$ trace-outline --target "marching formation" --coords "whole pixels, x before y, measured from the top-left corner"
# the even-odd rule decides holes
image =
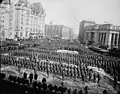
[[[62,78],[66,77],[81,78],[83,82],[87,81],[91,81],[96,82],[97,80],[98,84],[100,80],[100,76],[99,72],[98,74],[94,72],[90,69],[88,69],[86,65],[82,64],[84,65],[75,66],[75,65],[63,63],[62,65],[62,63],[58,63],[46,61],[44,59],[44,61],[42,60],[38,62],[36,61],[25,59],[27,58],[21,59],[17,59],[16,57],[8,56],[2,56],[1,58],[2,64],[7,65],[12,65],[18,67],[20,67],[17,69],[21,68],[22,67],[30,69],[39,70],[37,71],[47,72],[47,73],[49,77],[49,73],[52,73],[58,75],[58,74],[62,76]]]
[[[46,49],[38,47],[32,47],[22,46],[18,45],[20,46],[12,46],[2,47],[1,52],[4,53],[8,52],[8,55],[1,55],[1,63],[4,65],[12,65],[18,67],[18,69],[19,73],[21,68],[25,68],[34,70],[36,77],[38,76],[36,73],[36,71],[46,72],[49,78],[49,74],[52,73],[52,74],[61,76],[63,81],[66,78],[64,77],[69,77],[75,80],[81,80],[83,83],[84,85],[84,82],[88,82],[97,83],[100,87],[101,75],[99,72],[95,72],[93,69],[89,69],[89,66],[95,67],[99,69],[103,69],[104,71],[112,76],[114,80],[114,88],[116,88],[117,82],[120,81],[120,72],[119,74],[120,68],[120,59],[118,58],[111,57],[93,53],[88,51],[84,54],[74,54],[76,53],[70,54],[72,53],[57,52],[58,49]],[[83,46],[81,49],[82,53],[83,51]],[[32,80],[30,80],[30,83],[32,83]],[[31,75],[30,78],[33,78]]]

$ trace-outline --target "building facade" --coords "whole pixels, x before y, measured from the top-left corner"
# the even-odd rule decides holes
[[[51,24],[49,25],[45,25],[45,36],[49,38],[53,38],[57,37],[55,38],[66,39],[72,39],[73,38],[72,33],[73,33],[73,29],[69,27],[62,25],[55,25]]]
[[[0,8],[1,12],[0,10],[1,17],[0,15],[1,26],[1,30],[0,34],[1,32],[1,37],[2,39],[6,38],[13,39],[17,38],[26,39],[30,38],[34,39],[38,38],[38,39],[44,36],[45,19],[45,13],[43,9],[41,4],[39,3],[30,4],[28,1],[29,0],[19,0],[16,4],[12,5],[11,5],[9,1],[9,3],[5,3],[1,4]]]
[[[94,25],[96,23],[93,21],[88,21],[84,20],[80,22],[79,29],[79,33],[78,38],[79,42],[83,44],[85,39],[84,34],[85,36],[85,31],[84,33],[85,29],[86,26]]]
[[[103,46],[107,48],[108,49],[114,48],[118,48],[119,40],[119,33],[120,27],[118,26],[117,26],[110,24],[100,24],[102,25],[98,24],[94,24],[96,25],[86,26],[85,29],[85,41],[86,43],[91,42],[95,45],[101,47],[99,46]]]
[[[120,48],[120,29],[119,31],[119,36],[118,45],[119,50]],[[120,27],[119,26],[119,28],[120,28]]]

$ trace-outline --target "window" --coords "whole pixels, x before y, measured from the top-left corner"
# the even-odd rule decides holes
[[[9,32],[9,36],[13,35],[12,34],[12,32]]]
[[[21,31],[20,35],[22,38],[23,33]]]
[[[3,29],[2,34],[3,38],[5,35],[5,31]]]
[[[23,22],[20,23],[23,24]]]
[[[10,30],[12,30],[12,27],[10,27]]]
[[[18,36],[18,32],[16,32],[16,36]]]

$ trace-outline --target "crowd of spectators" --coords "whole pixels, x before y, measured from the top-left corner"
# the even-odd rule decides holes
[[[29,76],[28,78],[26,73],[24,73],[23,77],[18,77],[13,75],[9,75],[8,79],[6,76],[6,74],[2,73],[0,73],[0,78],[1,86],[3,87],[0,87],[1,91],[0,89],[0,94],[94,94],[92,93],[88,93],[89,89],[89,87],[87,86],[84,87],[84,89],[75,89],[67,88],[62,82],[60,86],[56,85],[48,84],[46,80],[46,78],[43,78],[41,82],[39,81],[37,81],[37,77],[36,74],[29,74]],[[98,94],[108,94],[108,92],[106,89],[104,90],[100,93],[95,93]],[[119,93],[120,92],[116,93],[119,94]],[[112,94],[111,92],[110,94]]]

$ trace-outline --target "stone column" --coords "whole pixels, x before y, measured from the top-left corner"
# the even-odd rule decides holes
[[[103,33],[103,45],[104,45],[105,33]]]
[[[84,40],[86,43],[87,39],[87,36],[88,32],[85,32],[84,36]]]
[[[97,32],[99,31],[95,32],[95,37],[96,35],[95,40],[95,41],[98,45],[99,39],[99,32]]]
[[[102,33],[98,33],[100,34],[100,38],[99,43],[101,44],[102,43],[101,38],[102,40]]]
[[[120,33],[119,31],[118,40],[118,47],[120,50]]]
[[[112,33],[109,33],[108,36],[108,49],[111,49],[111,43]]]
[[[100,34],[102,33],[99,33],[99,42],[100,44],[101,35]]]
[[[103,40],[104,36],[103,38],[103,33],[101,33],[102,37],[101,38],[102,46],[103,44]]]
[[[109,33],[107,32],[106,34],[105,45],[108,45],[109,39]]]
[[[114,33],[113,38],[113,46],[115,46],[115,34],[117,33]]]
[[[104,43],[105,45],[106,33],[104,33],[104,34],[104,41],[103,39]]]
[[[88,40],[92,39],[91,38],[91,32],[89,32],[88,36]]]
[[[119,37],[119,32],[117,35],[117,36],[116,40],[117,38],[116,42],[117,40],[116,44],[118,49],[118,45]]]

